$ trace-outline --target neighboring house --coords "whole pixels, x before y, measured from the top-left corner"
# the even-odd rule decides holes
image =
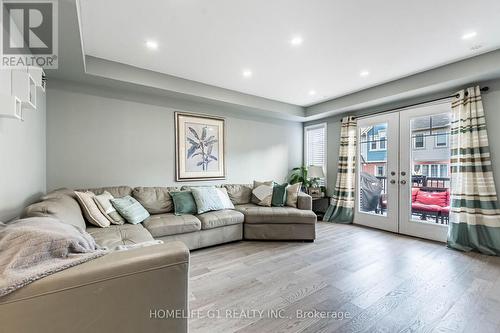
[[[450,173],[449,169],[450,151],[449,142],[450,120],[450,115],[446,112],[445,114],[428,117],[417,118],[412,121],[412,146],[413,174],[418,175],[422,175],[430,177],[448,178]]]
[[[440,115],[423,117],[414,119],[411,124],[412,134],[412,147],[413,175],[422,175],[430,177],[436,177],[449,178],[449,163],[450,157],[449,142],[450,120],[448,113]],[[387,124],[381,124],[362,129],[360,136],[360,152],[363,165],[363,171],[379,177],[386,176],[387,146]]]
[[[363,171],[376,176],[386,176],[387,146],[387,124],[381,124],[366,128],[361,134],[361,156],[363,164]]]

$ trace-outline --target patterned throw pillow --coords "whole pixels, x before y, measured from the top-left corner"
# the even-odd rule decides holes
[[[81,192],[75,191],[76,198],[82,209],[83,214],[87,221],[92,224],[99,227],[110,227],[110,222],[106,216],[101,212],[94,200],[95,194],[89,191],[85,192]]]
[[[273,181],[263,182],[254,181],[254,188],[252,191],[252,202],[258,205],[263,206],[269,207],[271,206],[273,190]]]
[[[174,205],[174,211],[175,215],[190,214],[197,214],[197,207],[193,196],[191,191],[171,191],[170,194],[172,198]]]
[[[111,200],[115,198],[108,192],[104,190],[103,194],[97,195],[93,198],[98,207],[101,211],[108,219],[112,224],[121,225],[125,223],[125,219],[120,215],[112,205]]]
[[[224,207],[218,193],[218,190],[214,187],[192,187],[191,190],[193,196],[197,207],[197,213],[200,214],[210,211],[215,211],[224,209]]]
[[[124,196],[126,197],[112,199],[111,202],[112,204],[122,217],[123,216],[130,224],[137,224],[142,222],[150,216],[146,209],[135,199],[130,196]]]
[[[271,205],[275,207],[281,207],[285,206],[286,201],[287,197],[287,190],[288,183],[283,183],[285,184],[274,184],[273,188],[272,201]]]
[[[297,207],[298,195],[300,191],[302,184],[303,183],[295,183],[297,184],[289,185],[286,190],[287,194],[286,201],[286,205],[292,207]]]

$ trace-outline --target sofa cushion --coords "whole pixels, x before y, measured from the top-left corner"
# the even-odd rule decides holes
[[[317,218],[314,212],[310,210],[303,210],[291,207],[262,207],[258,206],[254,207],[247,206],[247,207],[238,206],[237,209],[241,211],[245,216],[245,223],[270,223],[309,224],[315,224]]]
[[[201,229],[203,230],[207,229],[211,229],[224,226],[236,224],[240,224],[244,222],[244,216],[241,212],[233,210],[221,210],[217,211],[208,212],[203,214],[197,215],[197,217],[201,222]]]
[[[245,204],[235,205],[235,210],[239,211],[243,213],[244,213],[244,211],[250,208],[256,208],[261,207],[257,205],[252,203],[247,203]]]
[[[247,204],[251,202],[253,185],[248,184],[225,184],[224,186],[226,189],[230,199],[234,205]]]
[[[438,192],[422,191],[422,190],[418,192],[416,197],[415,202],[427,205],[437,205],[443,207],[447,206],[448,204],[448,191]]]
[[[173,203],[172,198],[169,193],[170,190],[174,190],[177,188],[171,187],[137,187],[133,189],[132,196],[151,214],[159,214],[171,212],[173,211]]]
[[[76,196],[73,189],[65,188],[60,188],[51,191],[41,198],[43,200],[45,200],[56,196],[67,195],[76,200]]]
[[[170,213],[152,215],[147,219],[143,223],[146,229],[155,237],[159,237],[171,235],[187,233],[197,231],[201,229],[201,223],[199,219],[193,215],[186,214],[184,215],[177,215]]]
[[[141,243],[154,240],[151,234],[141,225],[123,224],[125,225],[112,225],[107,228],[91,227],[87,228],[87,232],[93,237],[98,245],[112,249],[113,249],[120,245],[128,245]]]
[[[97,195],[104,193],[106,191],[110,193],[113,197],[118,198],[128,196],[132,194],[132,188],[128,186],[113,186],[109,187],[92,188],[88,189],[79,189],[75,191],[77,191],[84,192],[89,191]]]
[[[415,212],[423,212],[434,213],[438,213],[441,211],[442,207],[438,205],[434,205],[424,204],[417,202],[413,203],[412,204],[412,210]]]
[[[85,230],[86,224],[79,204],[74,198],[68,195],[61,193],[56,194],[52,193],[50,196],[46,196],[44,200],[26,207],[21,216],[22,218],[31,217],[51,217],[65,223],[70,224]]]

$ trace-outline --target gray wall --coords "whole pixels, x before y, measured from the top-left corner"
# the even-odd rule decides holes
[[[202,112],[226,117],[226,160],[227,178],[224,182],[232,183],[249,182],[256,180],[273,180],[280,181],[285,179],[290,169],[302,163],[302,124],[265,118],[256,118],[236,111],[216,110],[180,101],[166,101],[151,100],[149,104],[146,96],[121,96],[110,91],[101,91],[97,88],[71,86],[64,83],[55,88],[49,88],[47,98],[47,190],[63,187],[71,188],[126,184],[132,186],[174,185],[175,162],[174,157],[174,111],[183,111]]]
[[[494,175],[496,182],[497,192],[500,193],[500,129],[500,111],[500,80],[479,83],[481,87],[487,86],[491,89],[487,93],[483,93],[483,104],[485,111],[489,136],[490,147],[493,164]],[[340,134],[340,121],[343,116],[335,116],[320,120],[309,122],[304,124],[305,126],[318,123],[327,122],[327,178],[328,193],[332,194],[336,181]],[[407,104],[411,104],[416,101],[410,100],[402,102],[398,102],[398,104],[391,104],[380,106],[375,109],[367,109],[361,110],[352,114],[360,115],[379,110],[384,110],[389,109]],[[430,100],[437,96],[429,96]],[[454,93],[450,91],[443,95]],[[426,99],[420,98],[418,101]]]
[[[39,91],[37,95],[37,111],[29,110],[24,111],[24,122],[14,119],[0,118],[0,221],[7,221],[16,217],[25,206],[35,201],[45,192],[46,186],[46,125],[45,94]],[[2,90],[0,93],[10,93]]]

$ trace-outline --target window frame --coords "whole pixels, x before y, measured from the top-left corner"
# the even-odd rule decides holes
[[[323,159],[324,159],[323,171],[324,173],[323,184],[320,184],[320,186],[327,186],[327,181],[328,149],[327,147],[328,143],[328,127],[326,122],[304,126],[303,133],[303,164],[307,167],[309,167],[308,162],[308,152],[307,131],[311,130],[323,128],[324,132],[324,155]]]
[[[413,136],[413,149],[417,150],[426,149],[426,144],[425,140],[426,134],[422,133],[418,133]],[[422,142],[423,146],[421,147],[417,147],[417,136],[420,137],[422,137]]]
[[[438,134],[434,136],[434,148],[447,148],[449,145],[449,133],[445,132],[441,132],[443,133],[435,133]],[[439,137],[441,136],[445,137],[445,145],[438,145],[438,137]]]
[[[386,166],[384,165],[377,165],[376,168],[376,177],[384,177],[385,175]],[[382,170],[382,172],[383,173],[379,174],[379,168],[383,169]]]
[[[379,139],[377,143],[378,145],[378,150],[382,151],[386,151],[387,149],[387,133],[384,129],[384,131],[379,131],[378,133]],[[385,147],[383,148],[381,147],[381,143],[384,142]]]

